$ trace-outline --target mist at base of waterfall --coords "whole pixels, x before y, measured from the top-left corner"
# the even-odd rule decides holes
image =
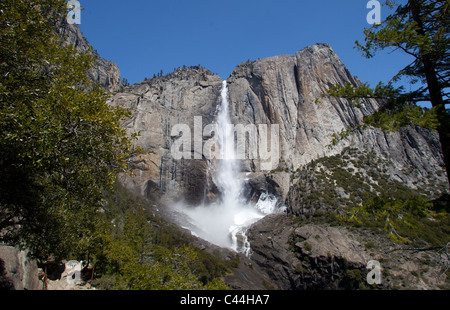
[[[192,234],[213,244],[233,250],[244,254],[248,256],[250,253],[250,245],[247,239],[246,233],[249,227],[254,223],[268,215],[277,212],[282,212],[283,208],[277,207],[277,197],[266,193],[262,193],[257,203],[251,202],[237,201],[237,203],[225,205],[223,201],[196,206],[187,206],[181,203],[177,204],[173,206],[174,210],[179,214],[178,219],[179,224],[184,228],[190,230]]]

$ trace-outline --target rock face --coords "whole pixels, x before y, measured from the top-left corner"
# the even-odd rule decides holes
[[[123,92],[115,94],[111,101],[112,105],[127,107],[133,111],[132,117],[123,124],[130,133],[139,132],[140,136],[135,144],[148,153],[135,159],[133,163],[135,176],[122,175],[122,180],[127,188],[152,200],[158,200],[164,193],[167,197],[174,198],[183,197],[188,203],[199,203],[204,197],[205,189],[210,181],[208,174],[208,162],[199,154],[194,154],[194,121],[197,116],[200,120],[200,137],[202,137],[203,126],[214,122],[217,108],[222,81],[220,77],[201,67],[183,67],[168,75],[156,78],[125,88]],[[183,135],[178,132],[172,132],[176,125],[186,125],[190,131],[191,148],[187,150],[191,155],[192,160],[186,159],[177,160],[172,156],[171,149],[175,140]]]
[[[357,78],[353,77],[330,46],[326,44],[317,44],[306,48],[294,55],[283,55],[241,64],[234,71],[228,80],[232,105],[232,118],[234,123],[280,124],[280,164],[277,170],[293,171],[316,159],[341,153],[346,147],[356,148],[363,152],[373,152],[375,156],[391,162],[394,170],[391,174],[400,181],[412,187],[414,182],[442,170],[443,164],[439,141],[436,133],[418,128],[410,128],[396,132],[388,133],[373,128],[359,131],[336,146],[331,148],[332,135],[348,127],[352,127],[361,122],[363,117],[374,112],[380,104],[375,100],[363,100],[361,105],[357,107],[346,100],[333,98],[320,98],[333,83],[343,85],[350,83],[355,86],[363,85]],[[260,172],[258,162],[248,160],[245,166],[248,171]],[[414,166],[417,175],[400,173]],[[286,174],[283,181],[283,176],[278,176],[278,182],[286,183]],[[436,181],[445,182],[445,173]],[[284,190],[280,194],[284,197]],[[286,184],[282,188],[286,190]]]
[[[298,222],[294,223],[293,218],[283,215],[273,215],[265,218],[252,226],[248,234],[252,247],[251,260],[266,272],[275,284],[277,289],[289,290],[358,289],[368,289],[375,288],[366,281],[370,270],[367,268],[369,261],[375,260],[380,263],[381,283],[376,286],[380,289],[434,289],[448,286],[441,257],[415,251],[395,251],[402,247],[382,236],[369,231],[361,230],[351,231],[343,227],[331,227],[327,224],[303,224]]]
[[[307,225],[296,228],[290,219],[283,215],[267,216],[251,228],[249,235],[251,241],[253,253],[251,257],[258,265],[263,267],[277,284],[279,289],[285,290],[298,289],[337,289],[341,288],[354,289],[359,287],[347,279],[348,274],[354,269],[359,273],[365,268],[370,258],[358,241],[346,229],[314,225]]]
[[[36,261],[27,258],[27,253],[16,248],[8,246],[0,246],[0,289],[25,290],[38,290],[42,288],[42,283],[40,283],[38,276],[38,267]]]
[[[289,202],[289,195],[292,185],[292,172],[316,159],[340,153],[348,147],[356,148],[363,152],[373,152],[377,158],[391,162],[390,176],[412,188],[419,188],[425,184],[417,182],[424,179],[427,184],[446,182],[439,140],[436,133],[418,128],[409,128],[396,132],[388,133],[372,128],[360,130],[334,147],[329,147],[334,134],[360,123],[363,117],[372,113],[379,107],[377,100],[363,100],[358,107],[343,99],[320,98],[331,85],[350,83],[355,86],[363,84],[349,72],[338,56],[328,44],[316,44],[302,50],[294,55],[281,55],[238,65],[227,80],[231,105],[231,120],[233,124],[279,126],[279,164],[269,171],[263,168],[260,157],[242,160],[242,171],[251,173],[249,180],[249,193],[258,193],[264,190],[281,196],[281,201]],[[133,116],[123,124],[130,133],[141,132],[136,144],[148,153],[133,159],[134,176],[122,176],[122,180],[128,189],[155,201],[163,197],[171,199],[185,198],[191,204],[214,198],[217,193],[208,170],[211,163],[195,151],[191,143],[192,159],[175,160],[170,151],[173,144],[183,134],[171,132],[176,124],[183,124],[190,128],[192,143],[195,135],[194,118],[201,118],[200,133],[207,124],[214,123],[220,101],[221,78],[202,67],[180,68],[168,75],[149,80],[124,88],[121,81],[120,71],[115,63],[101,58],[84,38],[78,25],[69,25],[64,18],[56,30],[66,36],[65,44],[73,44],[81,52],[90,51],[96,58],[97,66],[89,71],[90,78],[97,82],[106,90],[115,94],[109,104],[125,106],[133,110]],[[257,146],[243,143],[240,147],[249,150]],[[300,213],[296,205],[290,205],[292,213]],[[406,173],[413,166],[415,173]],[[204,143],[209,136],[203,136]]]
[[[364,271],[369,261],[370,257],[363,246],[357,241],[355,237],[344,228],[332,227],[313,225],[300,226],[294,230],[294,236],[292,241],[295,247],[294,253],[301,263],[294,266],[297,272],[300,271],[299,278],[294,281],[296,288],[311,289],[334,288],[341,288],[352,289],[359,288],[359,283],[355,283],[353,278],[357,277],[364,282],[365,278],[361,277],[361,273],[368,274]]]
[[[97,52],[93,50],[87,39],[83,35],[80,28],[77,24],[68,24],[65,18],[63,18],[60,24],[57,28],[57,32],[65,36],[65,40],[64,44],[70,44],[76,47],[79,52],[87,52],[92,54],[95,58],[96,66],[87,72],[91,80],[98,83],[104,89],[109,92],[118,92],[122,87],[121,75],[118,67],[114,62],[101,58]]]
[[[353,107],[344,100],[324,98],[321,103],[314,102],[333,84],[340,84],[349,82],[357,86],[360,82],[352,76],[328,44],[319,44],[306,48],[295,55],[288,55],[278,56],[241,64],[234,71],[228,80],[230,84],[230,95],[233,106],[233,121],[237,123],[280,124],[280,152],[282,161],[290,168],[297,169],[299,166],[330,152],[325,148],[331,141],[332,134],[359,122],[363,116],[374,112],[378,105],[375,100],[365,101],[360,108]]]

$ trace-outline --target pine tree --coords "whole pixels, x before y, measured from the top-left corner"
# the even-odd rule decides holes
[[[380,82],[375,89],[371,89],[366,83],[363,87],[355,87],[351,85],[335,85],[329,89],[327,95],[349,99],[360,103],[361,99],[370,98],[380,99],[383,104],[378,112],[364,119],[365,124],[390,130],[394,130],[404,126],[419,126],[431,129],[437,130],[442,148],[447,175],[450,179],[450,125],[449,110],[444,106],[449,103],[450,75],[449,57],[450,51],[450,39],[449,35],[450,21],[450,2],[446,0],[408,0],[406,4],[399,4],[394,1],[386,1],[386,5],[396,10],[381,23],[364,30],[365,38],[365,44],[356,41],[357,48],[361,50],[366,58],[372,58],[378,50],[398,50],[413,57],[414,61],[403,69],[386,84]],[[395,87],[394,83],[404,77],[410,78],[412,85],[420,81],[423,84],[413,91],[406,92],[403,87]],[[432,108],[428,110],[419,107],[418,102],[431,101]],[[348,134],[348,131],[342,132]]]

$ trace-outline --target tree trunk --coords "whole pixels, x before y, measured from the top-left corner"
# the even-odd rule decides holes
[[[423,64],[424,72],[428,88],[431,103],[436,112],[439,123],[437,130],[442,150],[445,168],[447,173],[447,179],[450,186],[450,134],[448,118],[445,108],[445,103],[443,99],[442,92],[436,72],[436,65],[430,56],[419,49],[419,59]],[[418,29],[418,34],[425,35],[424,25],[421,16],[420,0],[409,0],[412,19],[417,23]]]

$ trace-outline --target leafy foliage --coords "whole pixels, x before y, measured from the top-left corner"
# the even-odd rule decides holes
[[[72,45],[61,46],[62,38],[56,34],[55,27],[62,18],[66,9],[66,2],[61,0],[5,0],[0,3],[0,57],[2,61],[0,69],[0,226],[2,241],[29,249],[32,255],[42,261],[64,256],[78,248],[88,245],[93,237],[91,232],[97,224],[96,213],[100,208],[104,189],[112,188],[117,171],[127,170],[127,160],[131,154],[131,140],[120,125],[120,121],[130,115],[128,111],[119,107],[113,108],[106,104],[107,94],[97,85],[88,79],[87,72],[94,64],[94,59],[89,52],[79,54]]]
[[[204,251],[192,246],[190,236],[184,234],[178,229],[170,225],[160,218],[156,217],[149,210],[149,203],[142,198],[134,197],[118,184],[116,184],[116,191],[112,194],[106,194],[107,201],[104,207],[105,212],[101,215],[105,230],[99,229],[96,233],[100,238],[99,246],[87,255],[83,254],[80,258],[89,256],[94,264],[96,277],[94,284],[97,288],[104,289],[160,290],[185,289],[228,289],[228,286],[220,278],[235,265],[231,262],[226,262]]]
[[[377,197],[347,211],[340,219],[352,223],[357,226],[368,227],[375,229],[381,229],[388,234],[390,238],[397,242],[406,243],[414,243],[418,246],[424,243],[433,246],[442,246],[449,242],[450,230],[450,217],[448,213],[444,211],[435,212],[433,203],[429,199],[422,197],[411,199],[382,199]]]

